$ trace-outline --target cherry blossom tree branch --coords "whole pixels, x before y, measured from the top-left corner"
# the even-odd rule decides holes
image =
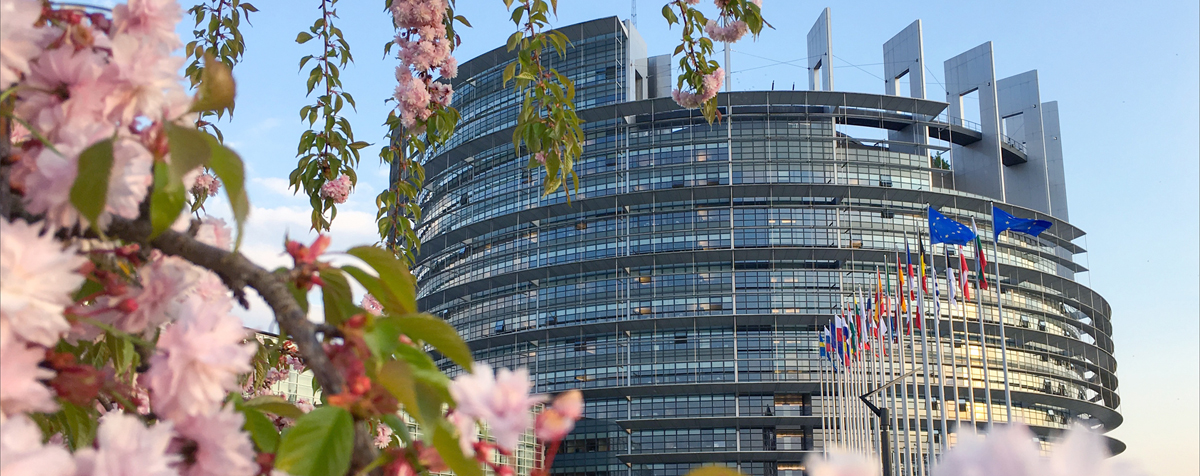
[[[316,334],[323,331],[318,323],[311,322],[292,294],[286,282],[273,273],[253,263],[240,253],[232,252],[200,242],[189,233],[167,230],[150,240],[151,225],[144,212],[142,217],[136,220],[113,217],[106,231],[109,236],[157,249],[168,255],[177,256],[216,273],[246,307],[244,287],[248,286],[256,291],[272,309],[282,334],[290,336],[307,367],[313,372],[323,391],[331,395],[341,393],[346,381],[327,356]],[[12,169],[9,125],[5,119],[0,118],[0,212],[4,219],[22,218],[33,221],[40,219],[25,210],[18,195],[12,190],[9,178]],[[373,437],[363,425],[356,425],[355,447],[350,474],[355,474],[374,460],[376,452],[373,445]]]

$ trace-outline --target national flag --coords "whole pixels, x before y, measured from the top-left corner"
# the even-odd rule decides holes
[[[994,239],[998,237],[1003,231],[1010,230],[1020,232],[1032,236],[1037,236],[1054,225],[1050,221],[1035,219],[1026,219],[1016,217],[993,205],[993,229]]]
[[[940,319],[940,295],[937,276],[936,267],[933,267],[931,271],[932,271],[933,290],[935,311],[932,317],[935,319]]]
[[[964,303],[970,300],[970,289],[968,275],[968,267],[963,248],[959,245],[958,252],[960,259],[959,277]]]
[[[898,284],[897,297],[905,293],[905,275],[903,266],[900,263],[900,258],[898,252],[896,258],[897,268]],[[899,312],[907,312],[907,300],[903,298],[899,299],[900,307]],[[890,279],[889,281],[889,288],[890,286]],[[890,288],[889,293],[890,295]]]
[[[947,296],[950,307],[952,310],[956,310],[958,306],[956,298],[956,289],[959,283],[955,275],[954,269],[948,265],[946,268],[947,290]]]
[[[826,342],[826,336],[828,331],[828,327],[825,327],[821,332],[819,336],[819,347],[820,357],[824,359],[828,359],[828,352]]]
[[[975,246],[976,268],[976,274],[978,285],[981,290],[988,290],[988,282],[986,276],[986,271],[987,263],[982,244],[974,218],[972,218],[972,227],[976,232],[976,236],[974,242]]]
[[[930,206],[928,209],[928,224],[931,235],[931,244],[941,243],[962,245],[967,244],[974,238],[975,233],[968,227],[956,221],[949,218]]]
[[[912,263],[910,248],[906,236],[905,240],[906,260],[909,281],[908,284],[907,291],[909,295],[909,300],[916,300],[916,294],[915,290],[916,286],[914,282],[915,278],[914,267]]]
[[[874,315],[874,318],[876,325],[881,324],[881,318],[885,309],[883,305],[882,292],[882,281],[880,272],[878,268],[876,268],[876,276],[877,280],[875,292],[876,311]]]

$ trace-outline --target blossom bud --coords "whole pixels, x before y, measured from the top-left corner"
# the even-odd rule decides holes
[[[354,329],[358,329],[363,327],[366,323],[366,319],[365,315],[361,314],[356,314],[346,321],[346,327]]]
[[[366,394],[371,389],[371,382],[369,378],[364,375],[359,375],[352,379],[350,383],[350,389],[351,393],[358,395]]]
[[[131,313],[136,311],[139,306],[136,300],[132,298],[128,298],[123,300],[118,304],[117,308],[123,312],[127,313]]]

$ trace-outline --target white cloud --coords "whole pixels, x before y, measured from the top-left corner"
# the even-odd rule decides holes
[[[290,187],[289,181],[287,179],[276,177],[270,177],[260,178],[256,177],[251,180],[252,183],[258,186],[257,189],[263,189],[285,197],[291,197],[295,196]]]

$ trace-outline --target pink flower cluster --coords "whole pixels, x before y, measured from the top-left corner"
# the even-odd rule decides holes
[[[375,316],[380,316],[383,312],[382,304],[372,295],[368,293],[363,296],[361,307],[369,313]]]
[[[215,196],[218,192],[220,188],[220,181],[215,177],[208,173],[204,173],[199,175],[196,179],[192,189],[193,194],[199,196]]]
[[[398,57],[402,64],[396,68],[397,87],[394,96],[398,103],[402,124],[407,128],[417,127],[418,122],[427,120],[436,108],[448,106],[452,100],[453,90],[445,80],[457,76],[457,62],[451,54],[452,44],[444,24],[445,13],[448,7],[446,0],[394,0],[390,6],[395,26],[399,29],[394,41],[399,48]],[[435,69],[443,80],[435,82],[433,73]]]
[[[193,102],[185,92],[179,71],[185,59],[170,54],[182,44],[173,29],[183,15],[179,4],[172,0],[133,0],[114,8],[112,22],[100,16],[47,10],[51,23],[42,20],[42,3],[36,0],[0,0],[0,9],[3,13],[3,40],[0,49],[0,88],[7,88],[15,82],[19,85],[14,113],[54,145],[46,148],[37,140],[27,140],[15,155],[19,158],[13,172],[13,186],[23,192],[25,205],[30,212],[46,215],[49,226],[68,227],[86,222],[70,203],[69,194],[77,174],[79,155],[100,140],[113,138],[114,159],[102,221],[113,215],[134,219],[153,179],[151,169],[155,156],[167,159],[162,134],[162,122],[183,118]]]
[[[34,133],[18,136],[11,183],[22,195],[27,210],[47,217],[42,225],[0,221],[0,413],[3,474],[26,474],[31,467],[45,475],[254,475],[259,470],[242,414],[222,405],[229,391],[238,389],[238,374],[248,372],[255,350],[233,310],[230,295],[216,275],[176,257],[152,253],[148,259],[134,245],[105,249],[103,244],[91,244],[91,253],[111,253],[135,267],[134,280],[96,266],[52,236],[55,229],[87,223],[69,202],[70,191],[78,173],[80,154],[99,141],[113,139],[113,166],[101,221],[113,216],[136,218],[152,181],[151,168],[156,160],[170,161],[163,125],[169,122],[187,126],[192,99],[186,94],[179,71],[184,60],[171,52],[183,45],[174,30],[183,13],[176,0],[132,0],[114,7],[111,21],[101,16],[45,7],[39,0],[0,0],[0,90],[16,87],[14,115],[28,123]],[[56,411],[56,400],[93,394],[47,383],[58,372],[69,377],[71,370],[103,372],[91,366],[57,367],[47,351],[63,339],[98,339],[103,332],[87,324],[89,318],[132,334],[161,333],[147,370],[128,392],[134,402],[142,385],[160,422],[148,427],[140,418],[106,408],[93,446],[70,454],[53,445],[42,445],[44,436],[25,414]],[[205,220],[196,232],[198,240],[228,250],[231,234],[222,221]],[[220,187],[215,177],[194,171],[187,186],[210,196]],[[88,276],[103,288],[76,302],[72,296]],[[34,136],[44,136],[53,147],[43,146]],[[68,322],[67,314],[88,318]]]
[[[49,234],[40,234],[38,228],[23,221],[8,222],[0,219],[0,422],[9,416],[32,411],[54,411],[58,408],[53,393],[43,382],[54,376],[54,372],[40,366],[47,349],[53,347],[71,327],[62,314],[72,303],[71,294],[83,284],[84,278],[79,271],[88,261],[75,253],[75,247],[64,247]]]
[[[719,67],[712,73],[704,76],[702,83],[702,87],[696,92],[685,91],[677,89],[672,91],[672,96],[676,103],[685,108],[699,108],[707,101],[716,96],[722,86],[724,78],[724,72],[723,68]]]
[[[351,190],[352,185],[349,176],[342,175],[323,184],[320,189],[320,195],[324,198],[329,199],[339,204],[343,203],[347,200]]]
[[[734,43],[741,39],[748,31],[748,25],[743,21],[739,20],[731,22],[724,26],[719,25],[715,20],[709,20],[706,25],[705,30],[706,34],[713,40],[721,42]]]
[[[485,422],[498,447],[507,451],[515,449],[521,434],[530,428],[532,423],[531,407],[546,400],[544,395],[530,396],[531,383],[527,369],[521,368],[517,370],[501,369],[495,374],[489,364],[476,362],[472,373],[458,376],[449,386],[449,391],[456,403],[455,413],[460,415],[456,422],[460,433],[460,439],[470,439],[475,437],[475,422]],[[464,448],[471,444],[463,442]]]

